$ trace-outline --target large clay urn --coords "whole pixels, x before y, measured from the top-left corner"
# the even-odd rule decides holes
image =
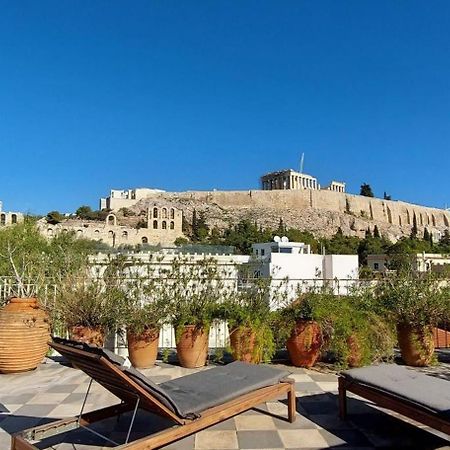
[[[48,343],[50,339],[50,330],[48,314],[41,308],[36,298],[13,298],[0,310],[0,373],[12,373],[28,371],[36,368],[42,361],[48,350]]]
[[[80,325],[76,325],[69,328],[69,335],[71,340],[77,341],[89,344],[95,346],[99,347],[103,347],[105,338],[105,330],[101,327],[89,327]]]
[[[236,360],[242,361],[250,363],[260,363],[260,355],[256,354],[255,350],[256,340],[256,332],[249,327],[240,326],[233,328],[230,332],[230,345],[233,358]]]
[[[397,335],[398,343],[401,353],[402,358],[406,364],[410,366],[423,367],[428,366],[432,359],[434,352],[433,328],[430,326],[415,327],[405,324],[397,324]]]
[[[323,341],[321,330],[319,324],[314,321],[300,320],[302,321],[297,321],[289,339],[287,341],[286,345],[292,364],[298,367],[311,367],[315,364],[319,357]]]
[[[129,357],[132,364],[135,368],[143,369],[153,367],[157,358],[159,335],[159,329],[150,328],[145,330],[141,333],[134,333],[130,330],[127,330],[127,338]]]
[[[205,330],[204,328],[193,325],[188,325],[176,330],[177,343],[176,344],[178,358],[182,367],[189,368],[194,368],[203,367],[206,363],[208,351],[209,330]]]

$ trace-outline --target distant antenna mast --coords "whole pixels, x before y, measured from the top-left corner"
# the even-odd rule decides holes
[[[304,159],[304,153],[302,153],[300,161],[300,173],[303,173]]]

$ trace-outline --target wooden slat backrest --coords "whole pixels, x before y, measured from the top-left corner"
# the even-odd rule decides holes
[[[139,407],[152,411],[169,418],[180,424],[184,424],[186,421],[180,418],[163,404],[149,392],[143,388],[128,375],[118,367],[101,355],[92,353],[84,350],[75,348],[62,344],[52,342],[48,344],[65,357],[77,368],[81,370],[124,402],[134,404],[138,396],[140,400]]]

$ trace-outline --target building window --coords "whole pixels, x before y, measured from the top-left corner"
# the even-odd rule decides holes
[[[264,256],[265,254],[265,249],[261,249],[261,256]]]
[[[163,208],[162,211],[162,218],[167,219],[167,208]]]
[[[53,229],[52,228],[48,228],[48,230],[47,231],[49,236],[52,236],[53,234]]]
[[[158,228],[158,224],[157,220],[154,220],[153,223],[153,229],[157,229]]]
[[[171,221],[170,224],[170,229],[173,230],[174,230],[175,226],[174,221]]]
[[[147,244],[148,242],[148,238],[144,236],[141,240],[142,244]]]
[[[114,238],[114,233],[111,229],[108,233],[108,237],[110,238]]]
[[[0,219],[0,223],[1,225],[5,225],[6,223],[6,214],[1,214]]]
[[[153,218],[157,218],[158,216],[158,208],[154,207],[156,208],[153,208]]]
[[[379,263],[374,263],[374,270],[378,270],[379,268]]]
[[[171,208],[170,211],[170,219],[174,219],[175,215],[175,211],[174,208]]]
[[[11,220],[12,224],[16,224],[17,222],[17,216],[16,214],[12,214],[11,216]]]
[[[258,249],[256,249],[256,256],[258,256],[259,252],[258,253]]]
[[[128,233],[127,231],[123,231],[122,233],[122,237],[125,239],[129,238],[128,237]]]
[[[162,221],[162,229],[165,229],[163,230],[167,229],[167,223],[164,219],[164,221]]]

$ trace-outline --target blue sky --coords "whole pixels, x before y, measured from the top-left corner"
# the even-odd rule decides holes
[[[0,196],[5,209],[45,213],[51,210],[72,211],[83,203],[97,208],[98,197],[106,195],[111,188],[154,187],[168,190],[249,189],[258,187],[260,174],[283,168],[298,168],[301,153],[305,152],[305,172],[317,176],[322,185],[333,179],[347,181],[347,191],[357,193],[362,182],[368,182],[379,197],[386,191],[394,198],[442,208],[450,199],[450,2],[444,1],[226,1],[30,1],[0,1]]]

